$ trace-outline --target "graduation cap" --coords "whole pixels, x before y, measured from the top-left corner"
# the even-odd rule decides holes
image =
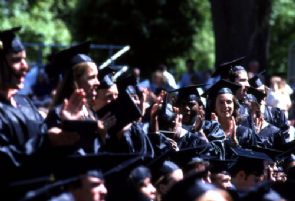
[[[172,187],[163,198],[163,201],[180,201],[178,200],[187,201],[192,201],[197,200],[197,198],[201,196],[205,193],[210,190],[218,190],[216,189],[218,188],[213,185],[208,183],[205,183],[199,179],[203,177],[203,172],[199,172],[201,173],[196,173],[187,177],[182,180],[178,182],[173,186]]]
[[[25,49],[21,41],[16,35],[17,32],[20,31],[21,27],[15,27],[10,29],[1,31],[0,34],[0,51],[6,54],[9,53],[16,53],[21,51]]]
[[[151,170],[153,177],[153,183],[157,184],[161,182],[167,176],[171,173],[175,171],[180,169],[180,168],[177,164],[170,160],[170,156],[175,150],[171,148],[172,149],[169,149],[155,158],[146,165]]]
[[[235,83],[222,79],[221,79],[208,89],[201,95],[204,97],[212,97],[216,96],[220,94],[232,94],[234,95],[235,93],[241,86]]]
[[[265,86],[262,80],[262,73],[263,75],[266,71],[264,69],[263,71],[255,75],[251,78],[248,80],[248,81],[250,85],[251,86],[255,88],[260,88],[264,86]]]
[[[270,148],[255,146],[251,146],[251,148],[252,150],[257,152],[264,153],[268,156],[274,161],[276,161],[280,159],[280,155],[281,157],[283,153],[284,155],[284,152],[280,150]]]
[[[182,149],[176,152],[172,152],[170,156],[170,160],[174,162],[182,168],[184,169],[188,168],[192,165],[198,163],[204,163],[208,164],[208,162],[207,160],[209,156],[205,155],[204,151],[206,150],[206,145],[199,145],[199,146],[191,148],[188,148]]]
[[[63,75],[70,71],[74,65],[84,62],[93,62],[91,58],[90,57],[86,55],[89,51],[90,47],[90,43],[89,41],[71,47],[63,50],[59,52],[52,56],[50,64],[47,65],[45,70],[51,78],[52,77],[57,76],[61,74]]]
[[[236,72],[242,70],[246,71],[244,70],[246,69],[242,66],[239,65],[244,61],[246,57],[244,56],[235,59],[231,61],[225,62],[221,64],[217,67],[215,72],[211,75],[214,77],[220,75],[221,79],[227,79],[229,76],[231,72]]]
[[[140,109],[134,102],[132,96],[128,90],[125,90],[120,93],[118,98],[105,106],[98,111],[97,112],[98,117],[101,118],[107,114],[108,113],[115,116],[116,120],[117,120],[115,125],[109,128],[108,131],[111,134],[115,134],[127,125],[132,122],[136,120],[142,116],[142,113]]]
[[[98,88],[101,89],[105,89],[110,88],[113,84],[114,86],[114,82],[113,77],[114,73],[120,70],[121,69],[110,66],[108,66],[104,68],[99,70],[98,74],[98,78],[100,82],[100,84]]]
[[[209,168],[210,172],[214,174],[222,173],[223,172],[227,172],[232,166],[235,162],[235,160],[225,159],[215,159],[211,158],[213,159],[209,159],[209,164],[210,162]]]
[[[10,192],[13,192],[19,194],[15,196],[21,196],[25,193],[31,190],[33,192],[26,198],[31,198],[27,200],[41,200],[39,199],[35,199],[41,196],[50,196],[56,191],[64,190],[66,186],[71,185],[77,181],[83,176],[92,176],[103,179],[114,178],[118,178],[123,175],[130,171],[134,164],[136,164],[144,160],[144,156],[138,154],[124,153],[99,153],[97,154],[90,154],[83,156],[78,155],[59,158],[53,158],[49,161],[44,161],[47,175],[43,175],[39,177],[30,177],[20,180],[11,182],[9,185]]]
[[[244,170],[247,174],[253,174],[259,176],[263,174],[264,172],[264,163],[267,161],[273,161],[268,155],[262,152],[259,152],[247,149],[244,149],[240,147],[233,147],[231,148],[233,152],[237,157],[236,161],[232,166],[230,169],[231,174],[234,175],[240,171],[240,170]]]
[[[178,92],[177,97],[177,99],[176,104],[180,104],[182,102],[199,101],[201,97],[200,96],[198,89],[199,88],[205,86],[205,84],[202,84],[198,85],[193,85],[180,88],[171,91],[168,93]]]
[[[248,87],[247,92],[249,94],[254,95],[251,97],[252,96],[247,97],[250,98],[250,101],[257,102],[257,103],[261,103],[261,102],[266,96],[266,94],[262,92],[251,86],[252,87]]]
[[[138,82],[138,81],[137,77],[131,74],[131,75],[122,76],[118,78],[116,83],[118,88],[119,94],[122,90],[123,91],[129,86],[137,86]]]

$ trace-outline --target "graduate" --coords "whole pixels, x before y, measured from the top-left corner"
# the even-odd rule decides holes
[[[97,129],[83,129],[79,136],[79,141],[73,149],[72,154],[86,155],[88,153],[96,153],[102,150],[105,135],[103,131],[104,124],[99,124],[95,113],[92,109],[97,93],[97,88],[100,84],[98,78],[98,70],[95,62],[86,54],[89,51],[90,43],[86,42],[61,51],[53,55],[51,63],[47,67],[47,71],[51,77],[55,76],[58,77],[62,76],[63,78],[58,88],[53,100],[53,103],[46,119],[46,124],[50,127],[57,127],[62,128],[64,125],[64,121],[80,121],[81,127],[83,126],[83,121],[93,121],[93,125],[97,124]]]
[[[0,39],[1,43],[0,54],[0,120],[1,124],[0,131],[0,142],[1,146],[0,155],[0,164],[1,162],[0,172],[3,183],[6,179],[11,180],[13,175],[15,177],[22,176],[30,173],[34,174],[38,170],[42,170],[42,168],[38,168],[34,169],[35,166],[42,165],[41,159],[45,160],[45,156],[49,154],[52,147],[56,145],[70,145],[76,142],[77,138],[73,132],[65,132],[60,129],[55,128],[48,130],[43,121],[43,117],[39,113],[37,109],[27,97],[17,94],[18,91],[23,88],[25,76],[29,68],[26,58],[26,51],[21,41],[16,34],[22,28],[16,27],[11,29],[0,32]],[[21,172],[18,168],[26,169],[26,173]],[[68,139],[68,135],[69,133],[72,137]],[[39,158],[39,160],[34,160],[34,158]],[[17,176],[16,172],[20,173]]]
[[[208,102],[206,112],[206,119],[213,119],[219,122],[225,134],[226,138],[226,143],[230,146],[236,146],[238,145],[244,147],[254,146],[262,142],[256,134],[249,128],[244,126],[239,123],[240,119],[239,112],[239,106],[236,99],[234,94],[236,90],[240,89],[240,85],[224,80],[221,80],[216,83],[203,94],[207,97]]]

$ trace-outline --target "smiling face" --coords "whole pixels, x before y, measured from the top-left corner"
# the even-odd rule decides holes
[[[215,105],[215,109],[216,115],[220,118],[231,118],[232,114],[233,116],[234,108],[234,102],[233,97],[235,97],[231,94],[219,94],[216,99]]]
[[[79,66],[81,66],[80,68],[85,70],[78,71],[80,70],[77,70],[77,75],[74,75],[78,88],[82,88],[85,91],[88,102],[91,105],[93,105],[95,99],[97,94],[97,88],[99,85],[100,84],[98,80],[98,72],[96,64],[91,62],[86,62],[88,63],[84,63],[78,64],[76,68],[79,69]],[[79,72],[82,72],[80,75]]]
[[[25,76],[29,69],[26,59],[26,54],[25,50],[24,50],[17,53],[10,53],[6,55],[6,60],[7,64],[10,69],[11,79],[8,81],[10,81],[9,88],[18,89],[22,89],[24,85]]]

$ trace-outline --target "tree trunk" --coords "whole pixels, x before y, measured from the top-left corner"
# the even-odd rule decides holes
[[[257,60],[260,64],[260,71],[267,67],[269,31],[269,20],[271,12],[271,0],[248,0],[244,1],[230,0],[210,0],[211,4],[211,10],[213,22],[213,27],[215,35],[215,54],[216,58],[215,63],[217,66],[223,62],[231,60],[241,56],[246,56],[245,64],[247,65],[250,60]]]

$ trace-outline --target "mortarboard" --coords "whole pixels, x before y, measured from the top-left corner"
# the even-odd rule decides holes
[[[205,84],[202,84],[198,85],[193,85],[180,88],[171,91],[168,93],[178,92],[177,97],[177,102],[175,103],[179,104],[181,102],[197,101],[200,100],[200,95],[198,89],[199,88],[205,86]]]
[[[230,170],[231,174],[235,175],[238,171],[243,170],[248,174],[253,174],[259,176],[263,174],[264,170],[264,163],[267,161],[273,161],[268,155],[262,152],[259,152],[247,149],[244,149],[240,147],[233,147],[231,148],[236,157],[236,162],[231,166]]]
[[[10,183],[10,192],[18,193],[20,195],[29,191],[32,190],[32,194],[27,195],[29,199],[24,200],[38,200],[39,196],[51,196],[56,191],[64,190],[66,185],[71,185],[77,181],[82,176],[88,176],[100,178],[117,178],[123,174],[126,174],[126,171],[130,169],[134,164],[144,160],[144,156],[138,154],[110,153],[101,153],[97,154],[91,154],[83,156],[75,155],[70,156],[63,158],[55,158],[43,167],[47,168],[48,176],[44,176],[36,178],[32,178],[30,177],[26,179]]]
[[[235,93],[241,86],[235,83],[225,80],[221,79],[213,85],[202,94],[203,97],[212,97],[216,96],[220,94],[232,94],[234,95]]]
[[[20,31],[21,27],[16,27],[6,30],[0,32],[0,51],[4,53],[16,53],[21,51],[25,49],[20,39],[16,36],[16,32]]]
[[[63,75],[67,73],[71,68],[77,64],[84,62],[93,62],[91,58],[90,57],[86,55],[89,51],[90,47],[90,43],[89,41],[71,47],[63,50],[59,52],[52,56],[50,64],[47,65],[46,71],[50,77],[54,77],[59,75],[61,74]]]
[[[110,112],[111,114],[115,116],[116,120],[117,120],[115,125],[108,129],[109,134],[115,134],[127,125],[132,122],[136,120],[142,116],[142,113],[140,109],[134,102],[132,97],[132,93],[131,95],[128,90],[125,90],[120,93],[118,98],[105,106],[98,111],[97,112],[98,117],[101,118],[105,115]]]
[[[211,173],[216,174],[223,172],[228,171],[235,162],[235,160],[225,159],[221,160],[219,159],[215,159],[211,158],[213,159],[209,159],[209,169]]]
[[[187,177],[182,180],[178,182],[169,190],[165,196],[164,195],[163,201],[180,201],[178,200],[187,201],[193,201],[195,200],[206,192],[210,190],[215,190],[218,188],[213,185],[208,183],[205,183],[199,179],[203,177],[203,172],[199,172],[201,173],[196,173]]]
[[[100,82],[100,84],[98,88],[101,89],[105,89],[110,88],[113,84],[114,86],[113,74],[121,69],[117,68],[116,68],[112,66],[108,66],[104,68],[99,70],[98,74],[98,78]]]
[[[208,163],[206,160],[209,156],[204,155],[204,148],[206,148],[206,145],[200,145],[200,146],[189,148],[182,149],[178,151],[174,152],[172,152],[170,156],[170,160],[174,162],[182,168],[187,168],[188,166],[198,162],[203,163]]]
[[[260,87],[265,86],[262,80],[262,73],[263,75],[266,71],[264,69],[263,71],[255,75],[251,78],[248,80],[248,81],[250,85],[251,86],[255,88],[262,88]]]
[[[116,83],[119,91],[119,93],[127,88],[127,86],[136,86],[138,83],[138,78],[137,80],[136,76],[132,75],[125,75],[127,76],[122,76],[118,78]]]
[[[245,72],[245,68],[241,66],[239,66],[245,59],[247,57],[243,56],[235,59],[231,61],[225,62],[221,64],[217,67],[215,71],[212,75],[214,77],[220,75],[221,79],[226,79],[228,78],[230,73],[233,72],[239,71],[240,70],[244,70]]]
[[[251,86],[247,88],[247,93],[253,95],[253,96],[249,96],[251,101],[259,103],[266,97],[266,94],[262,92]],[[254,98],[252,97],[254,96]]]
[[[284,155],[284,152],[283,151],[270,148],[261,147],[255,146],[251,146],[251,150],[262,153],[265,153],[267,155],[274,161],[280,160],[281,157],[279,157]]]
[[[181,168],[175,163],[169,159],[171,153],[175,152],[174,149],[168,149],[168,150],[158,156],[148,163],[147,162],[147,167],[151,170],[153,178],[153,183],[157,183],[161,182],[164,177],[177,170]]]

